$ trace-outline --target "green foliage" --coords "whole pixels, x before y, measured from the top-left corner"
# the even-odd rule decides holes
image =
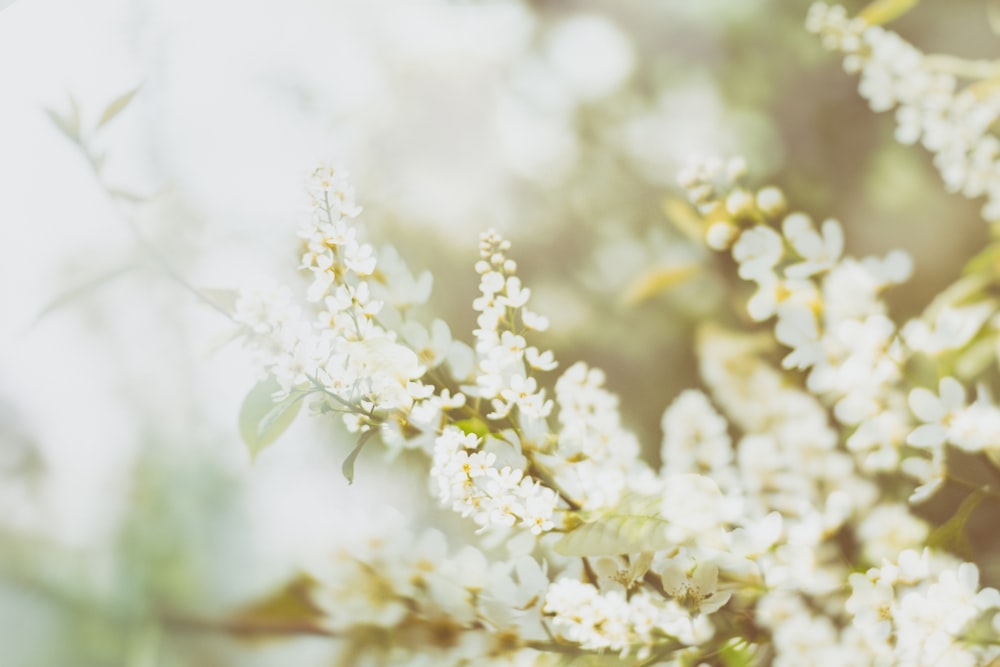
[[[356,459],[365,445],[375,433],[374,428],[363,433],[360,437],[356,446],[344,461],[342,465],[342,473],[347,480],[349,484],[353,484],[354,474],[354,467]]]
[[[989,495],[988,491],[980,488],[972,492],[961,504],[952,517],[946,522],[932,531],[926,543],[930,547],[950,552],[966,560],[972,560],[973,555],[971,543],[965,533],[965,528],[972,513],[984,498]]]
[[[722,663],[726,667],[751,667],[754,663],[755,656],[756,652],[753,646],[741,638],[737,637],[726,643],[719,652],[719,657]]]
[[[79,107],[72,95],[69,99],[70,105],[70,112],[65,115],[50,109],[45,109],[46,113],[56,126],[72,141],[77,144],[81,143],[81,120]]]
[[[454,425],[461,429],[465,434],[473,434],[481,438],[486,437],[489,433],[489,426],[481,419],[477,417],[473,417],[463,420],[457,421]]]
[[[239,415],[239,427],[241,436],[249,449],[252,458],[256,457],[262,450],[278,439],[294,420],[300,409],[302,400],[309,392],[294,392],[287,398],[278,402],[274,401],[273,396],[280,388],[273,376],[269,376],[250,391],[242,404]]]
[[[634,495],[626,497],[616,510],[579,526],[564,535],[553,547],[557,552],[564,555],[585,557],[608,556],[669,549],[675,546],[665,533],[668,522],[659,516],[659,498]]]
[[[99,120],[96,127],[99,129],[112,120],[127,107],[132,100],[139,91],[141,84],[131,90],[117,97],[106,107]]]
[[[892,21],[898,18],[913,8],[917,4],[919,0],[873,0],[858,16],[863,19],[870,25],[881,25]]]
[[[230,619],[229,629],[235,634],[243,636],[294,633],[308,634],[319,630],[318,622],[322,617],[321,611],[311,602],[310,593],[314,585],[313,580],[305,575],[300,575],[283,587],[264,598],[251,604],[235,613]]]

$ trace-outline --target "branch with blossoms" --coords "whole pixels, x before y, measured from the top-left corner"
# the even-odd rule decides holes
[[[244,291],[235,304],[247,345],[270,375],[271,409],[262,413],[262,422],[290,401],[307,401],[316,414],[337,413],[362,444],[377,436],[391,456],[405,449],[423,452],[429,458],[428,492],[442,505],[471,520],[485,541],[454,550],[436,529],[414,534],[399,517],[379,521],[371,534],[307,568],[308,623],[343,644],[345,660],[403,661],[414,655],[432,655],[443,664],[542,662],[546,653],[615,654],[624,662],[669,659],[685,663],[723,654],[755,664],[767,660],[813,660],[828,652],[849,661],[916,650],[893,642],[903,634],[934,655],[994,656],[995,647],[980,643],[933,644],[995,616],[1000,593],[978,588],[978,569],[940,551],[919,550],[934,534],[895,496],[882,492],[873,475],[937,466],[912,499],[928,495],[940,480],[946,442],[972,449],[968,440],[921,425],[946,398],[907,385],[905,367],[922,339],[917,321],[897,331],[880,296],[885,288],[904,281],[912,267],[903,253],[859,260],[842,257],[843,239],[838,223],[826,221],[819,230],[805,214],[787,213],[783,194],[771,187],[754,193],[740,185],[745,165],[718,161],[699,165],[681,178],[704,219],[704,238],[716,250],[731,250],[740,276],[758,285],[748,305],[752,320],[776,319],[775,338],[790,349],[782,367],[810,371],[803,390],[769,364],[758,338],[706,327],[699,338],[701,373],[713,396],[689,389],[663,415],[662,467],[656,470],[640,458],[638,439],[622,426],[616,397],[603,388],[603,373],[577,362],[557,377],[551,399],[539,379],[557,367],[553,353],[527,341],[548,322],[528,308],[531,292],[518,278],[509,243],[491,231],[482,236],[476,269],[480,282],[474,347],[455,340],[444,322],[425,325],[409,315],[414,296],[428,295],[394,252],[388,270],[363,236],[353,192],[342,170],[323,166],[313,174],[314,212],[303,228],[303,269],[311,278],[301,305],[284,288]],[[872,608],[892,610],[921,596],[949,599],[948,623],[932,632],[900,607],[888,634],[861,627]],[[518,557],[494,557],[489,538],[532,541]],[[917,573],[899,575],[904,562]]]
[[[954,455],[980,456],[992,469],[1000,451],[1000,410],[986,388],[1000,338],[997,304],[986,289],[997,278],[993,263],[973,262],[967,275],[908,323],[897,324],[883,298],[885,291],[906,282],[914,267],[903,251],[859,259],[846,256],[841,225],[791,210],[781,190],[745,186],[747,164],[738,160],[704,160],[680,175],[707,246],[731,257],[735,274],[756,288],[746,308],[753,323],[774,322],[773,336],[702,326],[696,343],[705,390],[685,390],[663,412],[660,467],[647,462],[600,370],[578,361],[560,372],[554,353],[533,340],[549,322],[530,308],[532,290],[521,282],[510,243],[492,230],[482,234],[474,268],[479,284],[472,344],[464,343],[443,320],[422,320],[414,309],[431,295],[431,274],[414,276],[396,250],[369,244],[349,176],[341,167],[320,166],[309,179],[312,210],[300,229],[303,289],[271,285],[241,291],[233,309],[244,343],[266,376],[244,404],[240,428],[253,454],[274,442],[304,404],[314,416],[336,416],[356,441],[343,469],[350,481],[360,448],[378,441],[390,458],[408,450],[425,456],[428,496],[474,525],[474,538],[459,546],[437,529],[415,531],[401,514],[384,514],[332,553],[311,563],[293,589],[295,617],[270,626],[254,616],[267,604],[220,623],[191,626],[238,634],[273,631],[324,635],[339,645],[341,664],[546,665],[567,653],[585,664],[984,664],[1000,659],[1000,592],[979,584],[979,570],[962,546],[962,527],[979,502],[1000,497],[996,489],[957,477],[948,464]],[[992,216],[994,152],[961,144],[952,124],[993,123],[992,107],[957,96],[940,59],[922,59],[879,26],[900,3],[878,2],[858,20],[819,4],[810,12],[809,27],[849,55],[877,109],[903,104],[906,140],[916,132],[938,155],[947,182],[959,171],[966,195],[987,194],[987,216]],[[925,502],[949,480],[971,492],[952,520],[935,529],[911,513],[908,503]],[[773,363],[775,342],[785,349],[780,364]],[[977,382],[976,399],[970,402],[967,384]],[[985,173],[971,168],[990,155]],[[971,130],[964,136],[993,145]]]

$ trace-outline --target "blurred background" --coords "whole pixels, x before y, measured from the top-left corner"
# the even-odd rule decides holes
[[[782,185],[794,207],[845,222],[849,254],[862,255],[904,247],[918,266],[910,286],[891,297],[898,317],[914,316],[987,239],[978,204],[945,193],[926,152],[894,144],[892,115],[873,115],[856,94],[856,80],[803,29],[806,0],[595,1],[295,0],[279,3],[226,0],[20,0],[0,3],[0,666],[326,665],[329,647],[322,641],[251,643],[165,623],[164,617],[218,618],[282,585],[302,561],[327,551],[384,503],[410,508],[415,522],[449,521],[420,504],[424,487],[368,448],[358,463],[356,484],[349,489],[338,468],[354,444],[318,420],[303,419],[252,464],[235,425],[241,400],[257,378],[246,353],[229,340],[233,326],[179,284],[176,275],[206,293],[276,279],[296,285],[296,228],[306,208],[304,177],[321,160],[350,168],[371,241],[394,244],[415,272],[433,268],[436,287],[428,309],[449,321],[455,334],[471,341],[477,235],[492,226],[511,238],[523,278],[554,327],[537,342],[552,347],[564,368],[580,358],[605,370],[628,424],[641,434],[651,460],[658,454],[661,411],[682,388],[698,385],[691,336],[699,320],[738,322],[730,303],[743,296],[665,211],[677,170],[694,154],[745,154],[752,185]],[[893,26],[922,49],[978,58],[996,57],[998,38],[989,29],[984,0],[926,3]],[[688,277],[670,289],[642,299],[634,285],[657,270],[676,270]],[[102,124],[109,103],[138,87],[128,106]]]

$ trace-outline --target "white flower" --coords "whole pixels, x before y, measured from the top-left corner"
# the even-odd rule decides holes
[[[834,220],[826,220],[822,226],[822,235],[816,232],[809,217],[801,213],[795,213],[786,217],[783,223],[783,233],[789,244],[803,260],[785,268],[785,274],[790,278],[804,278],[831,268],[838,262],[843,251],[844,242],[843,231],[839,223]]]
[[[664,436],[661,445],[661,459],[663,463],[663,470],[672,473],[694,473],[711,471],[731,464],[734,458],[731,440],[727,431],[728,423],[711,405],[708,399],[701,391],[688,390],[681,393],[671,404],[660,419]]]
[[[653,564],[652,570],[659,575],[665,592],[673,598],[675,602],[692,616],[700,614],[710,614],[721,608],[731,598],[731,593],[718,591],[718,567],[710,561],[699,561],[689,556],[672,557]]]
[[[994,314],[994,305],[986,303],[963,307],[945,307],[940,309],[931,323],[921,319],[910,320],[903,328],[901,333],[907,345],[915,350],[935,356],[949,350],[960,349],[966,346],[980,330],[989,317]]]
[[[941,445],[948,439],[948,424],[958,411],[964,407],[966,398],[964,389],[958,381],[950,377],[940,379],[938,396],[924,388],[916,388],[909,393],[909,405],[914,415],[925,423],[911,432],[907,439],[907,443],[915,446],[930,448]]]
[[[902,551],[921,546],[929,533],[929,528],[926,522],[912,515],[905,505],[898,503],[878,505],[863,520],[858,527],[857,535],[863,547],[864,554],[870,563],[879,563],[884,559],[895,560]]]
[[[767,276],[780,260],[783,253],[782,237],[771,228],[764,226],[756,226],[742,233],[732,248],[733,259],[739,264],[739,274],[742,279],[760,279]]]

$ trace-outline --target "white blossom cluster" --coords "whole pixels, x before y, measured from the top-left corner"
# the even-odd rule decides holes
[[[925,315],[897,328],[881,296],[885,289],[906,280],[912,264],[905,254],[895,250],[882,258],[870,257],[859,260],[842,255],[842,232],[837,221],[825,220],[819,232],[808,217],[772,204],[784,198],[772,187],[752,193],[733,180],[706,200],[702,183],[719,171],[718,162],[692,167],[684,182],[693,202],[713,212],[705,237],[719,250],[730,250],[741,277],[757,284],[757,291],[748,303],[748,313],[753,320],[775,319],[775,338],[789,349],[782,366],[808,371],[806,389],[833,406],[833,414],[850,432],[845,444],[867,472],[902,470],[921,482],[910,500],[925,500],[940,487],[945,475],[946,443],[971,452],[980,452],[997,442],[1000,411],[984,387],[971,405],[966,405],[966,392],[955,378],[942,378],[939,395],[905,381],[904,371],[916,358],[945,359],[949,354],[959,368],[971,367],[964,361],[983,356],[975,341],[985,339],[993,355],[997,306],[991,298],[963,285],[957,295],[965,302],[932,304]]]
[[[314,394],[321,410],[343,412],[349,430],[379,437],[391,452],[407,446],[429,454],[428,488],[439,504],[471,520],[485,540],[451,553],[438,530],[416,536],[397,519],[309,569],[312,594],[324,629],[341,641],[350,664],[458,665],[481,664],[548,665],[559,654],[680,666],[731,653],[740,664],[809,665],[983,664],[997,656],[997,645],[978,639],[995,620],[1000,593],[979,586],[976,566],[927,549],[931,528],[903,502],[913,483],[882,484],[879,480],[902,473],[918,480],[910,501],[924,500],[950,479],[949,453],[990,454],[1000,441],[1000,412],[984,383],[970,404],[964,382],[983,366],[961,362],[980,340],[996,340],[996,306],[976,282],[964,285],[900,328],[891,317],[882,293],[907,279],[912,267],[905,253],[859,259],[846,256],[840,223],[790,211],[780,190],[744,188],[745,162],[707,160],[686,171],[681,180],[701,216],[706,244],[732,258],[734,272],[756,288],[746,307],[751,322],[774,321],[774,335],[735,333],[707,324],[698,331],[699,370],[705,388],[684,390],[663,412],[659,469],[644,460],[638,438],[623,424],[618,398],[606,389],[604,373],[577,361],[550,382],[545,375],[558,367],[553,353],[528,340],[548,322],[527,307],[532,293],[521,281],[507,241],[491,230],[481,237],[473,348],[459,341],[440,319],[425,326],[410,310],[429,290],[429,279],[414,278],[392,249],[376,255],[352,222],[360,212],[341,171],[323,167],[314,178],[315,213],[304,229],[303,268],[310,280],[303,304],[295,304],[288,289],[272,288],[241,294],[236,312],[252,348],[279,383],[278,403]],[[915,363],[965,370],[956,376],[937,371],[938,391],[914,382],[909,370]],[[494,548],[509,537],[507,553],[497,558]]]
[[[969,667],[990,664],[1000,656],[1000,646],[991,640],[1000,632],[1000,592],[993,588],[979,588],[979,570],[973,563],[960,563],[949,557],[925,551],[908,550],[864,573],[855,573],[850,576],[851,595],[846,605],[854,626],[872,657],[872,664],[921,667],[944,664]]]
[[[896,109],[896,139],[905,145],[920,142],[935,155],[935,162],[948,189],[971,198],[987,196],[982,215],[989,221],[1000,220],[1000,139],[990,129],[1000,116],[1000,93],[995,86],[960,86],[960,78],[994,79],[1000,70],[995,63],[964,63],[948,57],[926,55],[896,34],[878,25],[870,25],[861,17],[851,18],[843,6],[820,3],[812,4],[807,19],[807,29],[821,36],[824,47],[845,54],[844,67],[849,72],[860,72],[859,90],[875,112]]]
[[[404,436],[406,429],[436,431],[443,411],[463,406],[465,396],[420,381],[428,370],[447,362],[458,368],[468,366],[466,347],[453,341],[446,323],[435,321],[428,331],[414,320],[404,320],[405,308],[428,298],[430,273],[415,280],[394,251],[387,251],[387,267],[376,274],[377,260],[373,246],[360,240],[356,220],[361,211],[344,169],[322,165],[313,172],[309,189],[313,209],[299,232],[304,244],[300,267],[311,277],[303,305],[293,303],[289,289],[270,287],[242,291],[236,302],[234,319],[248,328],[247,344],[258,354],[261,365],[275,377],[281,389],[277,399],[296,393],[316,395],[320,409],[344,413],[344,421],[350,431],[363,432],[379,425],[385,441],[393,448],[414,447],[432,448],[432,440]]]
[[[769,590],[757,601],[757,623],[771,630],[776,664],[985,664],[993,649],[981,649],[956,633],[991,607],[970,605],[935,627],[936,598],[995,599],[991,588],[978,593],[978,575],[972,563],[952,562],[963,574],[942,575],[932,598],[910,590],[906,595],[910,611],[928,622],[912,627],[911,646],[903,647],[894,633],[890,650],[874,649],[867,629],[846,623],[845,610],[853,615],[857,604],[843,594],[842,583],[849,575],[838,535],[846,529],[860,546],[859,558],[873,565],[899,558],[926,543],[928,527],[873,483],[871,474],[905,472],[922,482],[910,497],[912,502],[926,500],[948,477],[947,445],[975,454],[997,447],[999,410],[983,387],[976,401],[969,405],[963,384],[952,376],[941,379],[938,392],[911,384],[903,371],[919,357],[934,362],[949,354],[961,355],[997,312],[993,303],[965,285],[959,293],[973,302],[941,305],[899,329],[881,298],[882,290],[905,279],[911,268],[901,253],[859,260],[843,256],[842,232],[837,222],[828,220],[819,229],[802,213],[787,213],[783,195],[772,187],[754,193],[739,185],[743,170],[715,159],[694,165],[681,179],[705,219],[705,241],[717,250],[730,252],[740,277],[757,285],[747,307],[752,320],[775,319],[775,339],[789,349],[782,366],[808,371],[804,393],[762,359],[771,350],[769,341],[705,326],[700,337],[701,375],[744,436],[729,455],[731,427],[700,392],[684,392],[664,415],[663,457],[716,480],[749,517],[775,509],[784,517],[784,543],[757,561]],[[826,410],[817,398],[830,405],[844,435],[828,425]],[[817,615],[814,604],[820,595],[828,611]]]
[[[539,387],[530,370],[551,371],[557,366],[551,351],[540,352],[535,346],[528,346],[523,334],[529,330],[544,331],[548,326],[547,319],[526,308],[531,292],[516,275],[516,263],[505,255],[511,244],[492,231],[482,234],[480,244],[480,258],[475,267],[480,277],[481,296],[474,301],[473,306],[478,313],[475,337],[479,372],[476,377],[477,389],[473,394],[490,401],[493,409],[486,417],[492,420],[506,419],[516,407],[518,421],[527,433],[534,435],[544,428],[544,421],[552,409],[552,401],[545,398],[545,391]]]
[[[393,514],[381,518],[364,534],[355,536],[331,557],[311,562],[306,573],[314,580],[312,600],[322,614],[322,624],[340,643],[341,656],[352,665],[458,666],[472,664],[495,665],[536,665],[540,654],[529,645],[547,639],[542,623],[540,593],[548,586],[548,578],[539,563],[527,555],[508,561],[491,560],[472,545],[453,551],[443,533],[431,528],[417,535],[408,528],[403,515]]]
[[[861,463],[869,470],[893,469],[898,463],[900,448],[910,422],[904,395],[899,388],[904,352],[895,323],[889,318],[881,294],[887,287],[904,282],[911,272],[911,263],[907,255],[896,250],[883,258],[871,257],[860,260],[843,256],[843,232],[837,220],[826,220],[819,227],[803,212],[786,213],[783,195],[774,188],[765,188],[754,194],[732,181],[716,202],[718,219],[710,225],[705,235],[717,250],[730,250],[740,277],[756,284],[757,290],[748,303],[748,313],[755,322],[775,318],[775,338],[790,349],[783,361],[783,367],[808,371],[807,390],[833,404],[837,420],[855,430],[846,444],[861,456]],[[695,168],[684,183],[693,200],[704,205],[698,188],[711,164]],[[738,221],[756,216],[760,223],[741,228]]]
[[[471,516],[478,525],[485,527],[523,525],[536,535],[554,528],[553,517],[560,500],[554,491],[524,473],[525,464],[522,457],[519,465],[497,467],[497,453],[482,448],[482,439],[473,434],[466,434],[454,426],[447,426],[436,439],[431,477],[437,484],[437,496],[442,503],[447,504],[464,516]],[[509,453],[509,448],[501,444],[496,448],[502,456]]]

